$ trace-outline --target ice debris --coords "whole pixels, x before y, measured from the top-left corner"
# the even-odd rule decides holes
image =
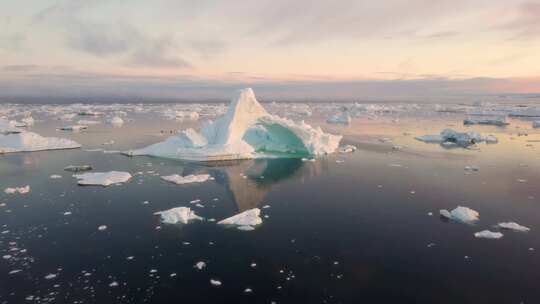
[[[105,172],[87,173],[72,175],[78,179],[78,185],[89,185],[108,186],[114,184],[124,183],[128,181],[132,178],[131,174],[127,172],[115,171],[111,171],[109,172]]]
[[[530,228],[520,225],[514,222],[502,222],[497,224],[497,227],[504,229],[513,230],[513,231],[526,232],[530,231]]]
[[[444,209],[440,210],[440,215],[443,217],[454,221],[466,223],[473,223],[479,220],[479,213],[476,211],[467,207],[458,206],[458,207],[454,209],[450,212],[448,210]]]
[[[146,155],[167,158],[197,161],[210,161],[257,158],[266,157],[270,154],[303,157],[307,155],[321,155],[335,152],[342,137],[325,133],[319,128],[314,128],[303,122],[297,122],[268,113],[256,99],[252,89],[244,89],[239,92],[239,96],[232,101],[226,113],[215,121],[210,121],[204,124],[200,133],[190,129],[183,131],[180,135],[171,137],[164,141],[141,149],[124,152],[128,155]]]
[[[470,132],[458,132],[451,129],[444,129],[440,134],[430,135],[425,135],[416,137],[417,140],[422,141],[428,143],[438,143],[442,144],[447,143],[452,143],[465,146],[483,142],[490,143],[497,143],[497,138],[492,135],[483,136],[478,133],[472,131]]]
[[[509,123],[506,118],[507,117],[496,117],[498,118],[486,119],[465,119],[464,121],[464,125],[487,125],[504,126],[509,125]]]
[[[327,123],[334,124],[339,124],[348,125],[351,123],[351,119],[350,114],[346,111],[341,112],[343,113],[336,114],[327,119]]]
[[[93,169],[92,166],[88,165],[71,165],[64,168],[65,171],[73,172],[76,172],[89,171]]]
[[[30,192],[30,186],[28,185],[20,187],[9,187],[4,190],[5,193],[8,194],[13,194],[17,193],[22,194],[26,194]]]
[[[473,234],[477,238],[496,239],[503,237],[503,234],[499,232],[493,232],[488,230],[484,230]]]
[[[166,176],[161,176],[161,180],[162,179],[166,181],[180,185],[183,184],[196,183],[200,183],[205,182],[210,179],[211,179],[211,176],[207,174],[193,175],[181,176],[177,174]]]
[[[153,214],[161,216],[161,222],[168,224],[174,224],[178,223],[187,224],[192,220],[203,220],[202,217],[196,215],[194,211],[193,211],[188,207],[179,207],[173,208],[168,210],[156,212]]]
[[[220,221],[216,224],[225,225],[233,225],[238,226],[239,230],[249,231],[254,230],[254,226],[258,225],[262,223],[262,219],[260,216],[260,208],[253,208],[255,209],[250,209]]]

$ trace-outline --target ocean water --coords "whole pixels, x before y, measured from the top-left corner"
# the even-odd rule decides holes
[[[538,230],[540,214],[540,131],[531,129],[529,120],[511,119],[508,127],[482,126],[463,127],[461,113],[426,115],[412,110],[406,115],[385,114],[355,118],[350,126],[327,125],[322,116],[305,117],[307,121],[330,132],[344,134],[344,142],[359,147],[355,153],[329,155],[308,163],[299,159],[270,159],[208,164],[191,163],[147,157],[127,157],[115,152],[143,146],[160,141],[180,129],[199,126],[200,122],[169,120],[154,112],[129,112],[121,129],[102,123],[78,133],[60,132],[55,128],[67,124],[43,109],[26,107],[37,121],[31,130],[42,135],[72,138],[83,145],[82,149],[0,155],[0,188],[29,185],[32,191],[25,195],[0,194],[0,268],[0,303],[540,303],[540,292],[536,286],[540,279],[540,240]],[[186,205],[206,219],[222,219],[255,207],[261,208],[264,222],[253,231],[242,231],[207,221],[196,221],[186,225],[166,225],[153,212]],[[445,127],[496,135],[498,144],[480,144],[471,149],[458,148],[450,149],[417,141],[414,136],[437,133]],[[126,184],[103,187],[81,187],[64,166],[90,164],[96,172],[114,170],[131,172],[135,177]],[[480,221],[472,225],[443,220],[438,215],[440,209],[452,209],[458,206],[466,206],[480,212]],[[160,175],[208,173],[215,179],[201,184],[174,185],[161,180]],[[500,230],[492,226],[504,221],[513,221],[531,228],[527,233]],[[504,238],[493,240],[475,238],[474,233],[486,229],[503,232]],[[470,165],[479,166],[479,171],[470,172],[463,169]],[[203,260],[207,266],[200,271],[193,266]],[[210,280],[221,280],[221,286],[211,285]],[[200,200],[201,207],[191,204],[192,200]],[[61,179],[50,179],[53,174],[63,175]]]

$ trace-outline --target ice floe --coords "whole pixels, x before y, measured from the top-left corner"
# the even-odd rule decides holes
[[[451,129],[444,129],[440,134],[430,135],[425,135],[416,137],[417,140],[422,141],[428,143],[438,143],[442,144],[447,143],[452,143],[465,146],[483,142],[490,143],[497,143],[497,138],[492,135],[483,136],[480,134],[472,131],[470,132],[458,132]]]
[[[248,231],[253,230],[254,226],[258,225],[262,223],[262,219],[260,216],[260,212],[261,212],[259,208],[253,208],[255,209],[250,209],[220,221],[216,224],[225,225],[231,225],[238,226],[238,229]]]
[[[19,133],[3,133],[4,135],[0,134],[0,153],[28,152],[48,150],[69,149],[80,148],[81,145],[72,140],[62,138],[50,137],[43,137],[35,133],[23,131]]]
[[[327,123],[334,124],[338,124],[349,125],[351,122],[351,118],[349,113],[346,110],[341,113],[337,114],[336,114],[327,119]]]
[[[444,209],[440,210],[440,215],[443,217],[454,221],[466,223],[473,223],[479,220],[479,213],[476,211],[467,207],[459,206],[458,207],[449,212],[448,210]]]
[[[120,127],[121,126],[124,124],[124,120],[120,117],[118,116],[114,116],[116,117],[111,118],[109,121],[110,124],[114,126]]]
[[[256,99],[252,89],[245,89],[240,91],[239,96],[232,101],[226,113],[215,121],[210,121],[204,124],[200,133],[189,129],[162,142],[141,149],[125,152],[129,155],[146,155],[159,157],[197,161],[209,161],[243,159],[266,157],[270,154],[292,156],[321,155],[335,152],[342,137],[325,133],[319,128],[314,128],[302,121],[297,122],[268,113]]]
[[[511,222],[502,222],[497,224],[497,227],[504,229],[522,232],[526,232],[530,231],[530,228],[517,224],[519,223]]]
[[[64,126],[59,128],[59,130],[64,131],[71,131],[76,132],[87,129],[89,127],[85,125],[67,125],[69,126]]]
[[[74,172],[89,171],[93,169],[92,166],[88,165],[71,165],[64,168],[65,171]]]
[[[4,190],[5,193],[8,194],[13,194],[17,193],[22,194],[26,194],[30,192],[30,186],[28,185],[20,187],[9,187]]]
[[[127,172],[115,171],[108,172],[103,172],[87,173],[72,175],[78,179],[78,185],[87,185],[108,186],[114,184],[124,183],[128,181],[132,178],[131,174]]]
[[[499,232],[493,232],[488,230],[484,230],[479,232],[474,233],[474,236],[477,238],[496,239],[502,238],[503,236],[503,234]]]
[[[156,215],[160,215],[162,222],[168,224],[174,224],[178,223],[187,224],[193,220],[203,220],[202,217],[196,215],[194,211],[193,211],[188,207],[179,207],[166,210],[153,213]]]
[[[174,183],[179,185],[183,184],[196,183],[200,183],[208,181],[212,177],[208,174],[193,175],[181,176],[177,174],[166,176],[161,176],[161,180],[162,179],[168,182]]]

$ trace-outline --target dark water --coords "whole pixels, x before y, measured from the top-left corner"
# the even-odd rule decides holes
[[[310,163],[295,159],[247,161],[207,166],[144,157],[130,158],[115,154],[77,150],[27,153],[0,156],[0,187],[31,185],[31,192],[26,195],[0,195],[0,226],[0,254],[13,256],[0,259],[0,303],[379,303],[540,303],[540,253],[529,248],[540,248],[538,229],[540,188],[539,153],[527,146],[524,138],[512,139],[511,132],[501,131],[499,145],[482,146],[481,151],[445,150],[438,146],[415,143],[411,137],[397,137],[394,142],[426,148],[422,151],[363,149],[351,154],[333,155]],[[246,232],[219,226],[212,222],[194,222],[187,225],[164,225],[153,212],[188,205],[206,219],[221,219],[254,207],[262,208],[263,224],[254,231]],[[124,185],[105,187],[80,187],[63,167],[74,164],[92,164],[96,171],[130,171],[135,177]],[[438,209],[454,209],[459,204],[479,211],[481,220],[475,226],[442,221],[438,216]],[[500,240],[475,239],[473,234],[502,221],[515,221],[533,229],[528,233],[506,232]],[[180,186],[163,182],[157,175],[201,173],[210,173],[216,179],[205,183]],[[467,174],[462,167],[473,164],[480,166],[481,171]],[[88,134],[72,135],[82,140],[101,142]],[[193,264],[205,261],[207,268],[198,271]],[[221,280],[222,286],[211,286],[210,279]],[[129,124],[116,139],[120,142],[129,128]],[[201,199],[202,209],[188,202]],[[49,179],[52,174],[62,174],[62,179]],[[47,274],[57,274],[54,279],[44,279]],[[108,230],[98,231],[99,225],[106,225]],[[141,142],[149,140],[139,133]]]

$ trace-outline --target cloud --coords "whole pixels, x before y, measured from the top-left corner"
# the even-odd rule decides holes
[[[517,12],[517,16],[510,21],[506,23],[499,27],[504,30],[512,31],[513,33],[512,39],[525,39],[540,38],[540,2],[528,2],[521,4]]]

